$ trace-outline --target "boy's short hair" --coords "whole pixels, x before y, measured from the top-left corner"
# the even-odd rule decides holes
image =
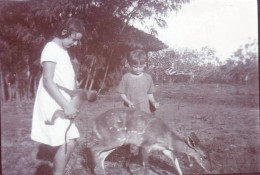
[[[76,32],[81,33],[84,35],[85,31],[85,27],[84,26],[83,21],[77,18],[71,18],[73,17],[69,18],[62,22],[58,27],[56,31],[56,36],[61,39],[66,38],[72,34],[72,32]],[[66,33],[63,33],[63,31],[66,31]]]
[[[146,63],[147,61],[147,55],[144,50],[140,49],[138,49],[130,51],[127,57],[127,60],[130,66],[132,65],[136,65],[140,64],[141,65]]]

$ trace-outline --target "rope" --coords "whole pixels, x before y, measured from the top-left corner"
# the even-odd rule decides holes
[[[70,119],[70,123],[67,128],[65,134],[65,155],[67,152],[67,136],[68,130],[69,130],[71,126],[74,121],[74,119]]]

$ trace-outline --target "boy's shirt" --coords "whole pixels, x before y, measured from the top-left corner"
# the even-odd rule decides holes
[[[149,100],[147,96],[147,94],[153,94],[155,91],[155,89],[152,78],[149,74],[145,73],[143,73],[143,75],[139,77],[132,77],[130,73],[126,73],[122,78],[117,88],[117,91],[122,94],[125,94],[129,100],[133,103],[135,107],[139,109],[148,113],[151,113],[149,104]]]

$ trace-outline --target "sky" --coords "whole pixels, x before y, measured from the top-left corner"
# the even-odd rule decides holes
[[[257,0],[190,0],[190,3],[185,4],[178,12],[174,12],[168,16],[167,21],[168,28],[158,29],[158,39],[162,41],[172,48],[176,49],[180,48],[199,49],[202,47],[206,46],[215,50],[217,55],[221,60],[225,60],[227,58],[242,45],[253,39],[258,39],[258,27]],[[143,29],[139,25],[138,28]]]

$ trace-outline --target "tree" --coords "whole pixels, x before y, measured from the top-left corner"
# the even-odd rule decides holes
[[[167,79],[168,75],[165,75],[165,71],[169,68],[173,69],[177,73],[181,72],[193,75],[195,78],[192,80],[199,82],[205,82],[209,83],[216,82],[221,82],[220,71],[220,67],[219,69],[220,62],[216,55],[214,50],[207,47],[204,47],[199,50],[184,49],[174,50],[167,50],[161,51],[154,53],[150,57],[150,65],[149,63],[150,72],[154,77],[154,78],[158,77],[165,80]]]
[[[229,78],[229,81],[235,83],[252,83],[256,84],[258,81],[258,75],[259,77],[258,70],[258,42],[255,40],[253,40],[243,45],[235,51],[231,57],[227,62],[226,67],[226,73]]]
[[[188,2],[189,0],[130,0],[41,0],[39,1],[31,1],[17,2],[1,1],[0,10],[0,23],[2,27],[0,29],[0,39],[7,44],[11,57],[3,56],[1,60],[1,67],[11,67],[10,70],[3,70],[3,74],[6,74],[10,71],[15,71],[19,69],[18,75],[24,71],[22,67],[31,71],[37,70],[39,66],[39,61],[40,53],[44,44],[53,36],[56,27],[61,21],[72,16],[77,17],[82,19],[86,25],[87,30],[85,39],[82,42],[81,46],[77,48],[77,57],[79,60],[88,60],[88,55],[96,55],[96,59],[105,58],[105,61],[97,61],[96,68],[90,68],[87,61],[83,61],[82,67],[87,67],[80,70],[87,70],[80,74],[86,76],[88,72],[92,74],[99,71],[101,68],[106,75],[109,69],[111,72],[120,62],[121,55],[131,47],[136,46],[134,42],[126,47],[123,45],[126,41],[122,39],[125,30],[129,27],[129,23],[135,20],[142,20],[146,18],[150,18],[155,20],[159,26],[165,26],[164,16],[171,11],[180,9],[182,4]],[[32,72],[30,74],[34,84],[39,80]],[[108,66],[112,61],[115,65]],[[21,84],[23,77],[18,84]],[[18,61],[20,60],[29,60],[27,61]],[[102,67],[106,67],[105,71]],[[89,69],[97,71],[89,71]]]

